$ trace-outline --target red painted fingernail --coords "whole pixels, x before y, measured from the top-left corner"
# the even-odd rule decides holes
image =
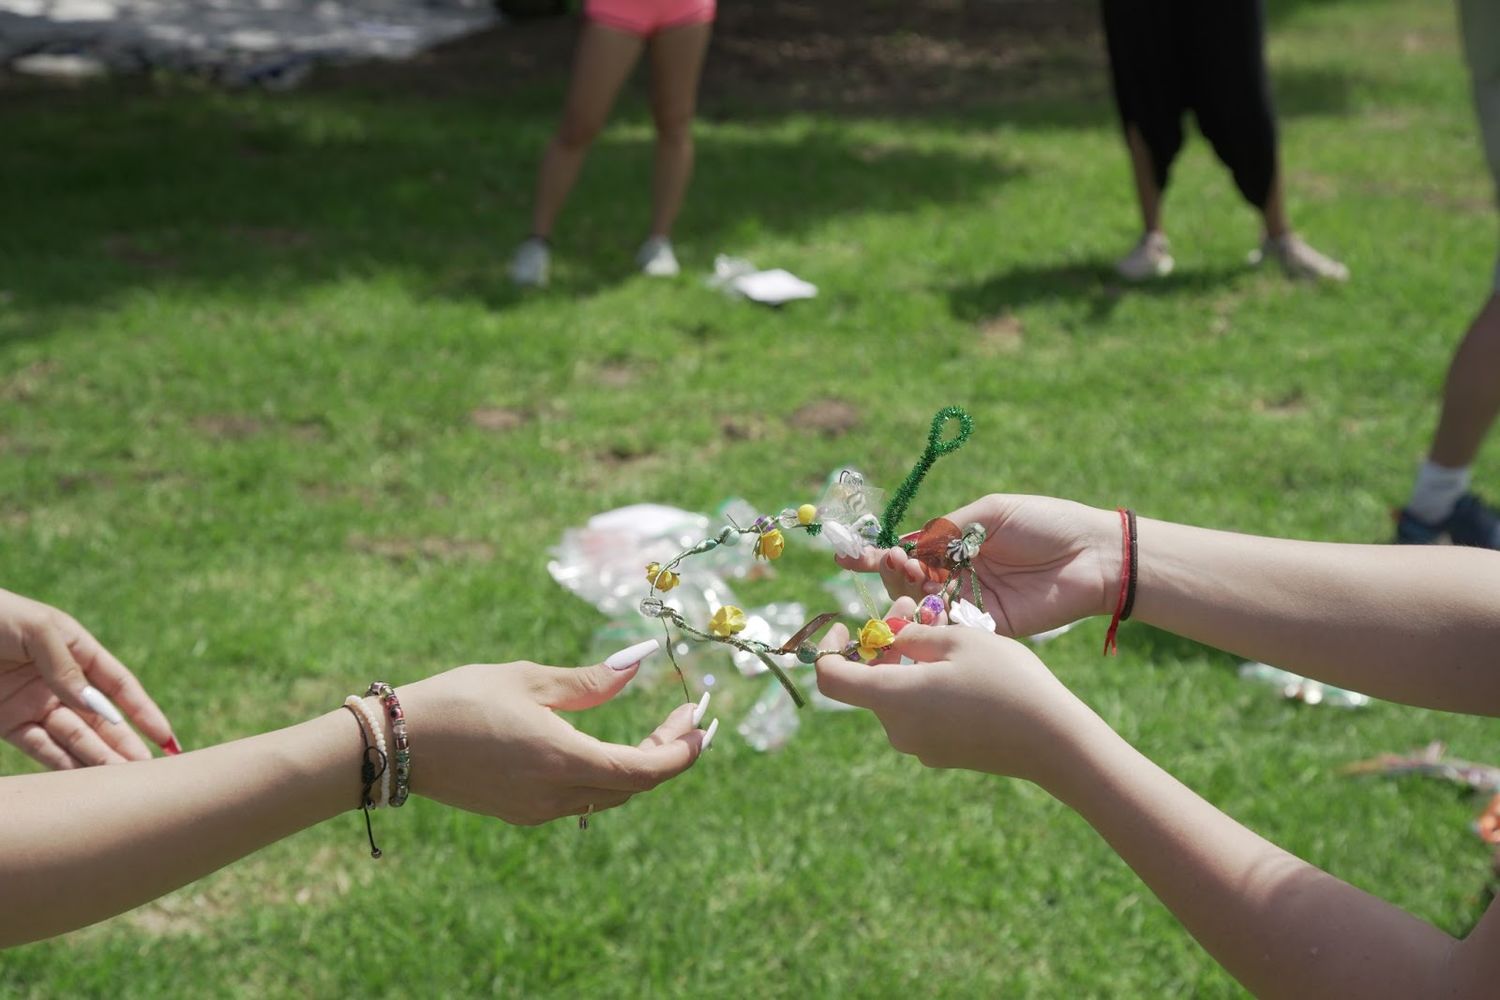
[[[899,635],[903,629],[912,623],[909,619],[897,617],[891,617],[884,620],[894,635]]]
[[[159,744],[165,753],[169,755],[180,755],[183,751],[177,739],[174,735],[163,743]]]
[[[920,529],[901,536],[899,540],[903,542],[914,541],[923,533]]]

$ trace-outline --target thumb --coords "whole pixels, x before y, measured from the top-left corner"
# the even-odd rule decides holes
[[[620,650],[601,663],[586,667],[572,668],[543,667],[546,676],[543,699],[549,707],[564,711],[576,711],[595,707],[608,701],[618,694],[635,675],[640,661],[660,648],[660,643],[654,638]]]

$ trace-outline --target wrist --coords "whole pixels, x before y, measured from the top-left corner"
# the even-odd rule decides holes
[[[1059,714],[1058,723],[1048,741],[1046,753],[1041,755],[1034,771],[1026,777],[1060,801],[1076,809],[1078,796],[1085,793],[1096,780],[1100,762],[1126,743],[1101,717],[1080,700],[1074,699],[1067,711]]]
[[[1124,571],[1124,538],[1119,511],[1088,507],[1084,532],[1085,544],[1098,571],[1098,583],[1091,613],[1097,615],[1113,615],[1119,603],[1121,581]]]

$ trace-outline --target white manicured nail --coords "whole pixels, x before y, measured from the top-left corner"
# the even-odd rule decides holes
[[[719,726],[719,721],[716,717],[709,725],[701,742],[700,753],[708,751]]]
[[[80,693],[82,699],[91,711],[103,717],[112,724],[121,724],[124,720],[122,713],[108,698],[95,688],[87,685]]]
[[[634,665],[658,649],[660,645],[659,640],[651,639],[636,644],[613,654],[604,661],[606,666],[615,670],[624,670]]]
[[[697,727],[705,713],[711,696],[711,692],[705,691],[694,709],[692,717],[692,726]]]

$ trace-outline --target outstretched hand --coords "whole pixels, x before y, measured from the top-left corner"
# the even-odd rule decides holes
[[[151,751],[125,721],[126,717],[157,744],[175,751],[176,745],[168,720],[132,673],[71,616],[39,602],[0,589],[0,736],[49,768],[62,769],[151,758]]]
[[[606,663],[577,668],[561,668],[526,662],[462,667],[400,689],[411,729],[414,754],[412,791],[450,805],[526,826],[613,808],[687,770],[711,742],[718,720],[699,730],[708,699],[679,706],[637,746],[603,742],[578,730],[556,713],[590,709],[615,697],[636,674],[640,660],[658,648],[653,640],[618,654]]]
[[[984,526],[988,535],[973,563],[988,611],[994,615],[999,633],[1015,637],[1035,634],[1114,609],[1119,576],[1121,534],[1116,514],[1073,502],[1047,497],[992,494],[945,515],[959,529],[974,521]],[[860,572],[879,572],[890,596],[919,598],[939,590],[946,575],[933,571],[898,547],[886,550],[866,548],[859,558],[837,557],[840,566]]]

